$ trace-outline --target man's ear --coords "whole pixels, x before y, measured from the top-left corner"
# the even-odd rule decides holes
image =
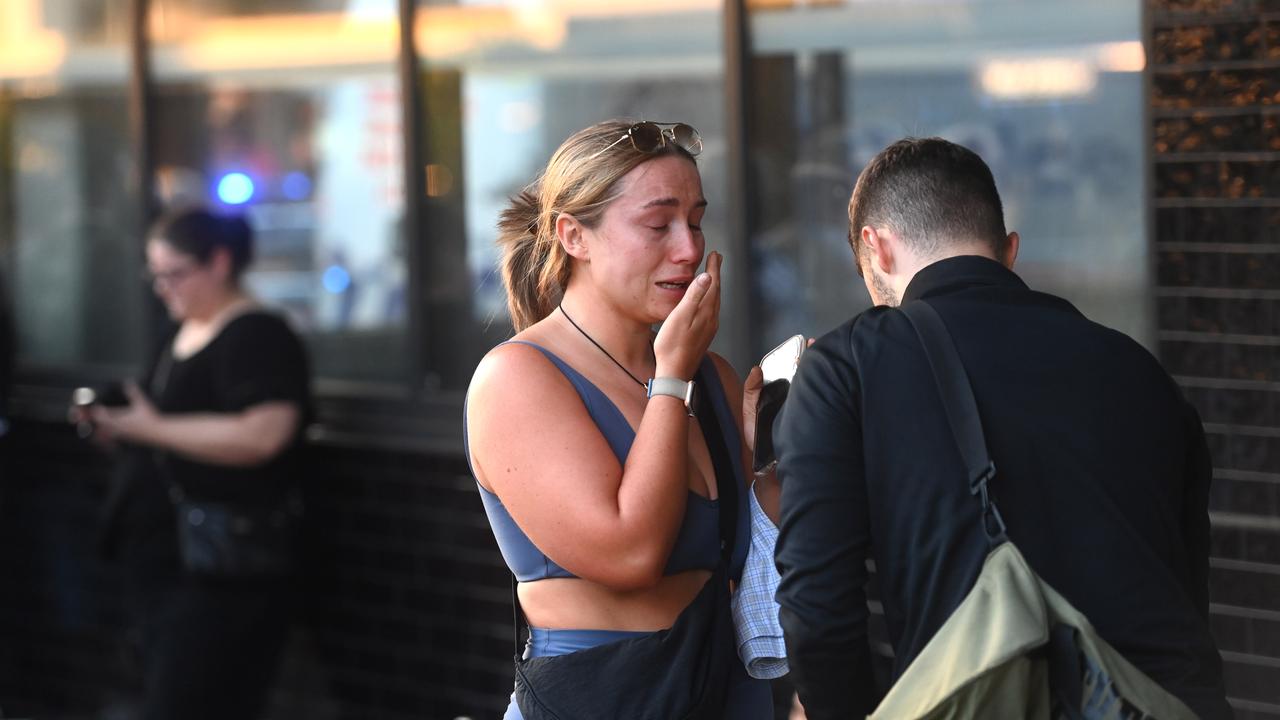
[[[887,231],[869,226],[864,226],[859,232],[866,251],[868,260],[872,266],[883,274],[891,274],[893,270],[895,249],[892,236]]]
[[[575,217],[568,213],[560,213],[555,222],[555,234],[562,247],[568,255],[581,261],[589,261],[589,249],[585,241],[585,229]]]
[[[1020,237],[1017,232],[1010,232],[1007,237],[1003,255],[1000,260],[1006,268],[1012,269],[1017,257],[1020,245]]]

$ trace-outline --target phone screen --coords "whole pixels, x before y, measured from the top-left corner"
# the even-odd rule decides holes
[[[800,334],[786,340],[763,357],[760,364],[762,371],[764,383],[757,405],[755,440],[753,451],[753,471],[759,473],[768,470],[776,461],[772,438],[773,423],[786,397],[800,358],[806,346],[805,338]]]
[[[765,384],[783,379],[789,383],[793,377],[797,367],[799,359],[805,347],[805,339],[801,334],[789,338],[765,355],[762,359],[760,364]]]

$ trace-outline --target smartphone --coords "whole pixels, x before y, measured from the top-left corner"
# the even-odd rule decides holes
[[[87,439],[93,435],[95,429],[93,423],[87,417],[88,410],[97,403],[97,393],[93,388],[85,387],[79,387],[74,390],[72,397],[72,405],[85,413],[84,417],[75,423],[76,435],[82,439]]]
[[[72,396],[72,405],[87,412],[93,405],[101,405],[109,407],[118,407],[128,405],[129,401],[123,390],[123,386],[119,383],[112,383],[100,388],[80,387],[75,389]],[[93,423],[86,418],[76,422],[76,433],[82,439],[87,439],[93,435],[95,429]]]
[[[758,401],[755,430],[755,442],[753,452],[753,472],[760,473],[768,471],[776,462],[772,436],[773,423],[786,397],[800,358],[807,345],[804,335],[794,335],[764,355],[760,363],[764,384]]]

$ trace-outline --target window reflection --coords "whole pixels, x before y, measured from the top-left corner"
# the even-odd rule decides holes
[[[755,53],[751,153],[754,178],[763,209],[753,242],[758,251],[756,285],[767,320],[766,340],[797,332],[824,333],[870,302],[853,273],[845,206],[857,173],[876,152],[899,137],[939,135],[974,149],[990,164],[1004,200],[1007,226],[1023,236],[1017,270],[1033,287],[1067,297],[1092,318],[1149,343],[1147,248],[1144,223],[1145,185],[1139,3],[1093,0],[1077,3],[972,0],[895,3],[851,0],[816,4],[752,2],[751,31]]]
[[[531,180],[563,139],[583,126],[612,117],[683,121],[698,128],[707,146],[698,160],[710,206],[705,224],[708,248],[724,251],[727,216],[719,3],[713,0],[598,3],[574,0],[527,3],[512,0],[464,2],[456,6],[421,2],[414,35],[421,58],[425,117],[423,131],[428,163],[425,241],[429,252],[427,292],[433,326],[431,363],[443,387],[463,388],[481,354],[511,334],[497,268],[498,250],[494,243],[496,220],[507,199]],[[731,345],[735,341],[723,332],[716,345]]]
[[[0,5],[0,273],[7,275],[14,308],[19,355],[25,365],[39,367],[78,365],[82,376],[97,364],[106,375],[135,360],[142,346],[144,289],[136,282],[140,243],[135,159],[127,122],[127,0],[61,4],[30,0],[8,0]]]
[[[156,0],[152,3],[153,69],[157,84],[156,150],[157,188],[165,205],[196,201],[247,214],[257,233],[258,255],[245,281],[259,297],[285,310],[310,339],[319,376],[349,379],[399,381],[407,379],[407,274],[402,223],[404,213],[402,104],[395,72],[398,25],[395,0],[240,3],[217,5],[184,0]]]

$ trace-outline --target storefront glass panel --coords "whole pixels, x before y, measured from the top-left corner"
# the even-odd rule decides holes
[[[130,139],[128,103],[128,0],[102,0],[60,4],[43,0],[7,0],[0,4],[0,294],[9,297],[16,327],[16,355],[21,366],[39,372],[75,367],[77,374],[119,375],[142,355],[146,289],[140,281],[141,252],[136,153]]]
[[[207,3],[194,0],[155,0],[151,3],[152,69],[155,86],[155,183],[164,209],[196,201],[227,213],[245,213],[256,231],[256,259],[245,279],[250,289],[265,302],[285,311],[307,338],[318,379],[404,383],[410,372],[407,323],[408,272],[405,257],[402,104],[396,70],[399,24],[395,0],[285,0]]]
[[[1151,344],[1149,255],[1145,218],[1147,205],[1140,3],[1103,0],[1075,2],[980,0],[790,2],[760,0],[751,3],[752,83],[748,159],[757,212],[752,238],[756,299],[764,317],[764,344],[797,332],[822,334],[870,303],[847,246],[847,202],[858,171],[884,146],[903,136],[941,136],[976,150],[990,164],[1003,198],[1007,227],[1020,233],[1023,247],[1015,269],[1032,287],[1066,297],[1091,318]]]
[[[603,2],[556,0],[537,2],[482,0],[457,3],[421,2],[414,35],[421,60],[426,185],[424,242],[427,253],[426,286],[433,347],[426,349],[438,383],[445,388],[463,388],[481,354],[512,334],[499,277],[495,226],[507,199],[532,180],[567,135],[594,122],[617,117],[690,123],[700,131],[706,146],[698,161],[709,206],[704,225],[709,249],[725,250],[727,228],[725,135],[720,3],[713,0],[671,0]],[[722,332],[716,347],[731,346],[734,340]]]

